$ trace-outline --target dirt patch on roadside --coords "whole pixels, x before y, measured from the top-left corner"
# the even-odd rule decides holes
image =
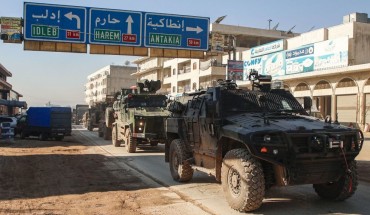
[[[79,142],[73,136],[61,141],[40,141],[35,139],[17,140],[11,143],[0,143],[0,214],[128,214],[145,214],[145,209],[152,206],[171,204],[172,200],[167,189],[159,189],[155,186],[146,184],[137,173],[119,166],[113,157],[106,156],[97,149],[91,150],[94,146]]]

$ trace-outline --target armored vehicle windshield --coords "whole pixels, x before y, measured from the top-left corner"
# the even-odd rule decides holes
[[[289,93],[284,90],[272,90],[268,92],[255,91],[251,91],[235,89],[236,90],[222,90],[221,93],[222,109],[223,107],[224,112],[266,112],[270,113],[281,112],[297,113],[306,115],[307,114],[300,103]]]
[[[128,108],[150,107],[166,107],[167,105],[167,97],[164,95],[149,95],[151,96],[145,95],[135,95],[129,94],[126,99]]]

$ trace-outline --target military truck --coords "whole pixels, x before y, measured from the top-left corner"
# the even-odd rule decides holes
[[[123,90],[118,100],[113,105],[115,121],[112,126],[112,144],[117,147],[124,143],[126,148],[127,152],[132,153],[136,152],[136,148],[140,145],[144,145],[157,146],[159,142],[165,143],[164,124],[164,120],[170,113],[166,110],[167,104],[167,96],[163,95],[155,94],[156,91],[160,89],[160,81],[151,81],[145,80],[137,84],[137,93],[127,93],[127,90]]]
[[[110,128],[106,126],[106,122],[105,119],[106,109],[113,106],[115,95],[108,95],[105,97],[105,101],[98,102],[92,105],[91,106],[88,110],[87,114],[83,117],[85,121],[86,126],[89,131],[93,131],[94,128],[98,128],[98,136],[100,137],[104,137],[105,139],[109,139],[111,134]]]
[[[89,107],[88,105],[78,104],[77,104],[75,109],[73,113],[74,122],[76,125],[80,125],[78,124],[82,123],[83,119],[83,115],[88,111]]]
[[[116,98],[119,94],[118,92],[114,95],[112,95],[106,96],[106,100],[100,105],[102,106],[100,114],[100,119],[98,125],[98,135],[99,137],[103,137],[106,140],[111,140],[112,124],[114,121],[113,114],[114,116],[113,105],[113,104]]]
[[[220,81],[218,86],[209,88],[205,91],[197,92],[188,95],[187,99],[173,101],[169,106],[170,116],[166,121],[166,132],[168,140],[165,145],[165,161],[169,163],[169,168],[174,181],[186,182],[192,179],[194,170],[199,170],[214,176],[217,181],[221,182],[225,197],[231,207],[238,211],[252,211],[257,209],[261,206],[266,190],[272,186],[284,186],[306,184],[312,184],[315,191],[321,198],[338,201],[342,201],[352,196],[357,189],[358,181],[355,158],[360,152],[364,139],[360,130],[343,126],[328,119],[323,121],[309,115],[305,109],[310,110],[313,101],[308,97],[304,99],[304,105],[300,104],[291,93],[272,84],[270,76],[264,76],[253,70],[249,77],[253,88],[248,90],[239,89],[235,83],[230,81]]]
[[[87,128],[89,131],[93,131],[94,128],[98,128],[99,126],[100,120],[105,116],[103,116],[105,109],[105,104],[103,103],[99,103],[95,104],[89,108],[86,117],[87,115],[86,124]]]

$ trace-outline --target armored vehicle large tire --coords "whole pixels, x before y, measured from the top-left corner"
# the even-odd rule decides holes
[[[116,127],[113,127],[112,132],[112,143],[115,147],[119,147],[121,145],[121,141],[118,140],[117,129]]]
[[[265,191],[265,185],[263,169],[261,164],[258,160],[251,156],[246,149],[235,149],[228,152],[225,156],[223,160],[221,172],[221,178],[223,190],[226,198],[230,206],[234,209],[240,211],[250,211],[258,209],[261,205],[264,197]]]
[[[128,132],[127,139],[126,148],[127,152],[131,153],[135,153],[136,151],[137,143],[137,139],[132,137],[131,132]]]
[[[358,184],[358,178],[356,161],[353,160],[348,163],[350,171],[351,172],[347,172],[337,181],[324,184],[314,184],[313,187],[317,194],[322,198],[330,200],[338,201],[342,201],[352,196],[355,192],[357,188]]]
[[[189,162],[186,160],[190,158],[190,157],[187,152],[186,149],[185,143],[180,139],[176,139],[171,142],[170,149],[170,153],[169,162],[171,174],[174,180],[181,182],[186,182],[192,179],[193,174],[193,170]]]

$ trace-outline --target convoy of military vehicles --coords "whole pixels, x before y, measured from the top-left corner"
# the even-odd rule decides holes
[[[118,147],[124,144],[128,153],[135,153],[140,145],[154,146],[163,143],[165,151],[165,162],[169,162],[169,170],[173,179],[180,182],[187,182],[191,180],[195,170],[201,171],[213,176],[220,182],[230,207],[238,211],[253,211],[261,206],[266,191],[273,186],[287,186],[305,184],[312,184],[315,192],[323,199],[342,201],[352,196],[358,187],[358,178],[355,157],[360,153],[364,139],[363,134],[360,129],[343,126],[327,117],[323,120],[310,115],[312,100],[306,96],[302,105],[289,91],[282,89],[282,82],[272,82],[271,76],[260,75],[255,71],[251,71],[249,77],[252,89],[239,89],[235,82],[227,80],[219,80],[217,86],[170,99],[165,95],[155,93],[160,89],[160,81],[151,81],[145,80],[130,88],[124,88],[109,99],[88,109],[83,105],[78,106],[86,112],[82,120],[80,110],[75,110],[75,124],[83,121],[88,130],[98,129],[99,136],[112,141],[113,146]],[[27,118],[21,117],[16,130],[22,138],[33,135],[39,136],[40,140],[52,137],[59,140],[70,133],[71,113],[70,108],[30,108]],[[44,117],[42,123],[33,116],[41,113]]]

